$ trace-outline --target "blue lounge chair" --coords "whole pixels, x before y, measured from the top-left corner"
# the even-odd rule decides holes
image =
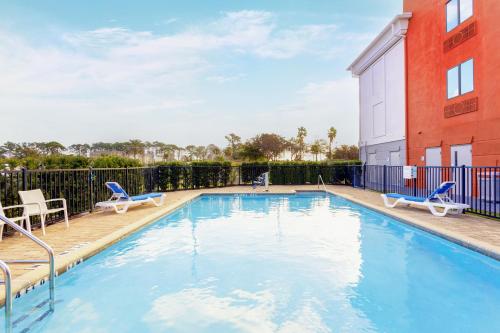
[[[265,187],[265,191],[268,191],[269,189],[269,172],[265,172],[257,177],[256,180],[252,181],[252,188],[256,190],[257,186],[263,186]]]
[[[159,206],[163,205],[166,195],[163,193],[151,193],[135,196],[129,196],[125,190],[116,182],[106,182],[106,186],[113,192],[111,198],[106,201],[96,203],[96,207],[104,209],[114,209],[116,213],[122,214],[127,212],[127,211],[130,206],[135,206],[150,203],[154,204],[155,206]],[[159,201],[154,199],[159,198]]]
[[[395,208],[398,204],[413,205],[427,207],[433,215],[440,217],[444,217],[448,212],[456,214],[462,213],[464,209],[470,208],[470,206],[466,204],[456,203],[448,196],[448,192],[455,186],[455,182],[449,181],[444,182],[427,197],[419,197],[411,196],[395,193],[382,194],[385,206],[391,208]],[[389,199],[395,199],[395,201],[391,203]]]

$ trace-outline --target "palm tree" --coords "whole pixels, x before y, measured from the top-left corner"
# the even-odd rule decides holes
[[[332,146],[337,134],[337,130],[332,126],[328,131],[329,146],[328,151],[328,158],[331,159],[332,159]]]
[[[327,143],[322,140],[315,140],[313,144],[310,147],[310,151],[315,157],[315,161],[318,161],[318,157],[319,155],[324,153],[326,144]]]
[[[305,139],[307,135],[307,131],[305,127],[302,126],[298,128],[297,137],[297,143],[299,147],[299,151],[298,158],[300,160],[302,160],[303,156],[304,151],[305,153],[306,147]]]
[[[139,154],[140,157],[144,155],[145,144],[140,140],[134,139],[136,140],[130,140],[127,144],[127,154],[131,154],[132,155],[135,160]]]

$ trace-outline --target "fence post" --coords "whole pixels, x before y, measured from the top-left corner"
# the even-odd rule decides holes
[[[387,183],[386,185],[387,179],[386,179],[387,177],[387,167],[385,164],[383,167],[383,193],[386,193]]]
[[[147,174],[148,174],[147,178],[149,178],[148,183],[147,181],[147,186],[145,186],[147,193],[153,192],[153,170],[151,167],[147,167]],[[146,178],[145,176],[144,178]],[[146,181],[145,182],[146,184]]]
[[[465,177],[466,173],[466,169],[465,165],[462,165],[461,170],[461,203],[465,203],[465,196],[466,190],[465,186],[466,182]]]
[[[27,177],[27,171],[26,167],[23,167],[22,170],[22,185],[23,191],[27,191],[28,190]]]
[[[366,172],[367,168],[366,163],[364,163],[362,168],[363,178],[363,189],[366,190]]]
[[[161,191],[160,190],[160,166],[156,166],[156,187],[155,187],[157,192]]]
[[[93,174],[92,167],[89,167],[88,184],[89,192],[89,196],[90,212],[94,211],[93,210],[93,177],[92,172]]]
[[[126,191],[130,192],[129,185],[129,177],[128,166],[126,166],[125,169],[125,187]]]

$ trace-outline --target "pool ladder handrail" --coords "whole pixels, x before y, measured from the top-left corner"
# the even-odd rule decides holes
[[[0,215],[0,221],[4,223],[20,233],[44,249],[48,255],[48,260],[1,260],[0,267],[4,272],[5,276],[5,287],[6,291],[5,298],[5,314],[6,326],[10,324],[12,313],[12,277],[10,273],[10,270],[7,264],[49,263],[49,302],[50,310],[53,311],[55,302],[55,269],[54,252],[52,248],[44,242],[38,238],[4,216]],[[10,304],[7,303],[9,299]]]
[[[327,190],[321,174],[318,175],[318,179],[317,186],[319,190],[320,186],[320,181],[321,183],[324,191],[327,192]]]
[[[5,311],[5,316],[6,332],[8,332],[10,328],[9,322],[12,314],[12,275],[9,267],[4,261],[0,260],[0,270],[2,270],[4,279],[0,282],[0,286],[2,283],[5,287],[5,305],[4,303]]]

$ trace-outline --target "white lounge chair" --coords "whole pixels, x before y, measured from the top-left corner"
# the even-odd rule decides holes
[[[23,191],[19,191],[19,195],[23,203],[26,207],[25,209],[27,213],[25,214],[29,217],[34,216],[40,216],[41,220],[42,232],[45,236],[45,222],[48,215],[57,213],[64,212],[64,216],[66,227],[69,228],[69,224],[68,217],[66,201],[64,198],[61,198],[46,200],[40,188],[35,190]],[[54,208],[48,208],[47,203],[54,202],[58,201],[62,203],[62,207]]]
[[[466,204],[456,203],[446,194],[455,186],[455,182],[449,181],[444,182],[427,197],[419,197],[411,196],[395,193],[381,194],[386,207],[393,208],[399,204],[408,205],[406,206],[413,205],[427,207],[434,216],[443,217],[449,213],[460,214],[465,209],[471,208]],[[395,199],[395,201],[391,203],[388,198]]]
[[[104,209],[113,209],[117,213],[122,214],[127,212],[128,208],[132,206],[136,206],[149,203],[159,206],[163,205],[166,195],[163,193],[151,193],[135,196],[129,196],[125,190],[116,182],[106,182],[106,186],[113,192],[112,196],[106,201],[96,203],[96,207]],[[155,198],[159,198],[159,201],[156,201]]]
[[[12,222],[19,223],[20,227],[23,227],[23,223],[24,224],[27,231],[31,233],[31,229],[29,217],[26,210],[26,205],[17,205],[5,207],[2,207],[1,201],[0,203],[0,215],[4,217],[6,217],[5,211],[8,210],[18,208],[23,208],[23,212],[22,216],[18,217],[9,217],[9,218]],[[4,222],[0,220],[0,241],[2,241],[3,231],[4,226],[5,224]]]

